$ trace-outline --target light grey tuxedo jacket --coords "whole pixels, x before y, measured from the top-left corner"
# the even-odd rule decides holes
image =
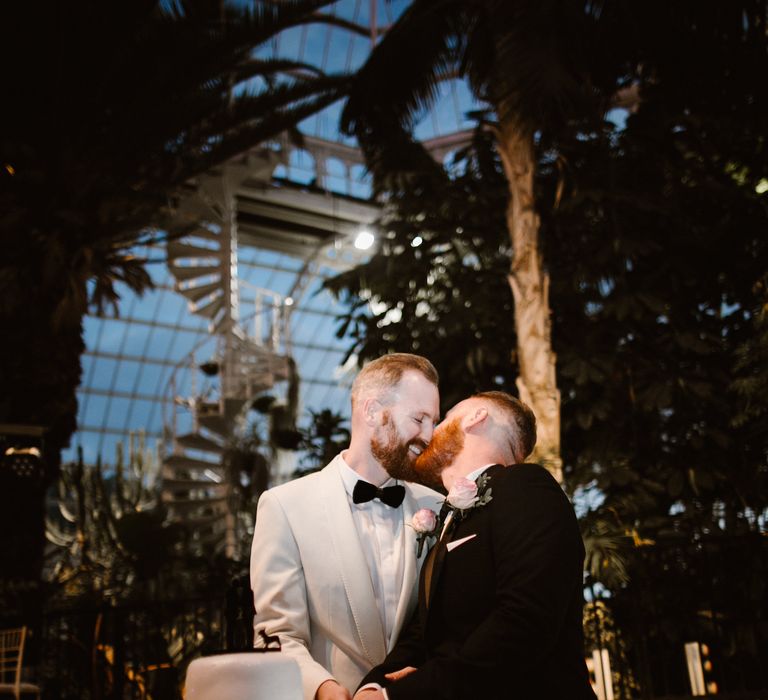
[[[349,505],[339,469],[342,457],[338,456],[321,471],[265,491],[259,499],[250,563],[250,575],[256,612],[254,623],[257,645],[260,631],[279,637],[283,652],[296,660],[300,667],[305,700],[313,700],[318,687],[327,680],[335,679],[353,694],[364,674],[383,661],[416,608],[419,571],[426,553],[426,546],[419,561],[416,556],[416,533],[410,525],[413,514],[422,507],[437,511],[443,499],[438,493],[420,485],[405,483],[406,495],[401,509],[404,522],[404,580],[396,612],[392,638],[387,641],[374,596],[370,574]]]

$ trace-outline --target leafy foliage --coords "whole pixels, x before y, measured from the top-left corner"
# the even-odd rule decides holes
[[[764,141],[764,127],[755,128],[749,96],[731,95],[732,109],[744,117],[739,130],[736,117],[725,118],[700,103],[696,112],[670,110],[665,96],[649,94],[642,108],[629,118],[624,132],[559,144],[561,156],[568,162],[571,191],[558,211],[546,215],[543,223],[553,277],[562,281],[552,289],[561,380],[569,382],[563,405],[568,468],[579,482],[586,483],[591,475],[629,524],[653,512],[661,519],[650,526],[650,537],[669,526],[669,509],[682,498],[694,521],[707,516],[710,528],[727,510],[730,529],[742,517],[746,528],[756,528],[768,501],[764,483],[766,432],[732,425],[740,410],[731,393],[737,370],[737,349],[756,335],[754,310],[759,304],[754,285],[765,273],[767,200],[755,190],[765,171]]]
[[[153,452],[144,448],[142,436],[133,436],[127,455],[119,444],[114,468],[84,466],[82,460],[63,465],[57,485],[57,498],[51,498],[47,523],[48,548],[46,577],[49,593],[43,624],[48,626],[42,675],[48,688],[62,698],[104,697],[112,693],[118,672],[115,666],[118,652],[130,651],[123,682],[162,697],[181,697],[180,688],[188,662],[203,653],[250,648],[245,642],[253,623],[245,552],[249,551],[256,497],[266,481],[267,461],[257,450],[266,444],[256,424],[251,432],[225,452],[224,465],[235,473],[236,533],[241,559],[225,558],[224,554],[202,555],[193,530],[181,523],[168,523],[158,487],[159,461]],[[66,659],[66,669],[58,667]]]
[[[47,537],[52,546],[48,552],[49,582],[57,599],[83,604],[155,597],[160,592],[184,586],[176,564],[184,537],[180,526],[166,524],[165,510],[160,502],[158,485],[159,461],[153,452],[145,448],[142,436],[133,436],[126,460],[123,448],[119,444],[114,468],[110,476],[105,475],[100,462],[94,467],[84,466],[82,459],[64,466],[57,487],[57,497],[52,499],[47,524]]]
[[[346,419],[341,415],[328,409],[324,409],[318,412],[310,411],[311,421],[310,425],[302,431],[302,439],[299,447],[304,453],[301,459],[301,467],[295,475],[298,476],[322,469],[326,465],[338,454],[349,445],[350,433],[349,429],[345,427]]]
[[[524,129],[557,131],[600,110],[617,89],[632,79],[633,44],[620,34],[637,18],[611,4],[569,0],[565,2],[514,0],[444,0],[415,0],[394,24],[355,77],[342,117],[342,127],[357,136],[378,185],[385,191],[406,182],[413,173],[435,167],[421,145],[413,137],[414,126],[439,97],[441,81],[458,76],[466,78],[476,99],[490,106],[499,121],[512,119]]]
[[[766,369],[768,365],[768,302],[762,301],[753,315],[755,334],[744,342],[737,350],[736,371],[737,375],[732,388],[737,397],[740,408],[734,416],[732,421],[735,427],[751,426],[750,434],[758,438],[768,430],[768,373]],[[763,278],[755,286],[755,292],[758,299],[766,300],[767,282]]]
[[[766,85],[751,81],[750,61],[765,65],[766,39],[757,34],[747,41],[754,15],[740,27],[729,20],[727,30],[741,37],[741,47],[719,57],[711,18],[699,17],[695,54],[685,58],[690,63],[707,52],[708,72],[684,78],[658,46],[642,46],[654,79],[644,83],[639,107],[618,124],[609,121],[555,135],[542,132],[538,144],[537,197],[545,256],[552,282],[553,334],[563,401],[563,453],[568,487],[572,492],[597,494],[584,525],[592,577],[617,592],[634,576],[641,552],[684,538],[765,531],[768,508],[768,437],[764,416],[764,286],[768,205],[766,186]],[[423,351],[442,370],[445,405],[491,383],[510,389],[514,375],[506,360],[515,344],[503,305],[506,245],[502,235],[504,198],[500,168],[487,144],[478,136],[449,183],[419,172],[412,189],[395,187],[381,229],[387,236],[370,263],[329,283],[351,306],[339,330],[348,333],[363,358],[391,349]],[[476,345],[488,362],[480,375],[467,360]],[[481,261],[476,270],[457,249],[462,245]],[[478,251],[456,234],[457,225],[467,232]],[[498,341],[486,355],[486,338]]]

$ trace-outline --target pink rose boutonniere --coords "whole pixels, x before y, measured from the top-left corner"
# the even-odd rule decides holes
[[[492,500],[492,490],[488,486],[489,477],[484,473],[475,482],[464,477],[457,478],[451,488],[446,498],[446,502],[451,509],[458,512],[457,517],[464,517],[469,510],[485,505]]]
[[[437,514],[429,508],[422,508],[414,514],[410,526],[414,529],[417,534],[417,558],[421,557],[424,545],[426,540],[431,537],[436,537],[436,532],[438,523]]]
[[[474,506],[477,501],[478,487],[476,483],[464,477],[458,477],[455,481],[448,494],[446,499],[449,505],[458,510],[465,510]]]

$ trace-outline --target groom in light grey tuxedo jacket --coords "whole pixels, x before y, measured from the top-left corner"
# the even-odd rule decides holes
[[[420,508],[434,509],[442,499],[438,493],[419,485],[401,482],[414,477],[414,461],[430,440],[439,415],[438,376],[432,364],[421,356],[399,353],[380,357],[361,370],[352,387],[352,425],[350,446],[321,471],[264,492],[259,501],[251,555],[251,578],[256,614],[253,621],[258,645],[260,632],[279,637],[283,651],[299,663],[305,700],[349,700],[362,677],[385,658],[416,607],[419,570],[424,557],[417,559],[416,533],[409,523]]]

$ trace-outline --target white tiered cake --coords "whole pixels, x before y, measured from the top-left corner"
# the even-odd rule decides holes
[[[302,700],[302,688],[299,668],[296,662],[280,653],[261,653],[247,652],[216,655],[197,659],[191,662],[187,670],[185,688],[185,700]]]

